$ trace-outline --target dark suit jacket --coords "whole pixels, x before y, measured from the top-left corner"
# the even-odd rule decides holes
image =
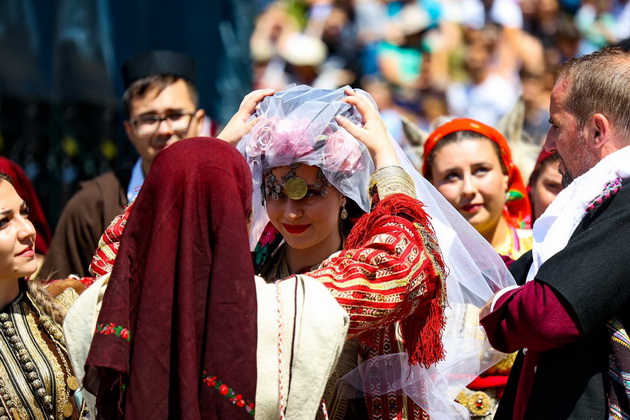
[[[618,193],[587,214],[574,232],[566,247],[543,264],[536,275],[536,279],[549,285],[575,311],[583,338],[573,344],[541,353],[532,390],[525,417],[529,419],[604,419],[607,415],[608,362],[609,344],[606,324],[614,316],[627,320],[630,313],[630,184],[626,180],[623,187]],[[511,419],[522,358],[520,353],[511,372],[505,393],[500,404],[496,419]],[[519,284],[524,281],[532,261],[531,253],[527,253],[509,267]]]
[[[127,191],[131,176],[131,169],[125,169],[118,171],[108,172],[94,179],[82,183],[80,188],[66,205],[61,216],[39,277],[42,280],[64,278],[71,274],[76,274],[81,277],[90,276],[88,268],[102,234],[113,219],[119,214],[123,212],[124,207],[128,204]]]

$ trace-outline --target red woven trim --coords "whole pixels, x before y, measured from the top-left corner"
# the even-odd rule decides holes
[[[117,216],[110,224],[100,238],[98,247],[96,250],[89,268],[91,273],[95,276],[102,276],[111,272],[120,244],[121,238],[132,208],[135,201],[128,205],[123,213]]]
[[[446,357],[442,341],[442,333],[446,322],[444,313],[445,295],[445,289],[440,278],[434,292],[434,296],[428,304],[420,305],[408,316],[401,321],[401,329],[404,347],[409,356],[410,364],[420,364],[427,367]],[[404,194],[394,194],[383,199],[373,211],[360,219],[349,236],[347,243],[349,247],[359,247],[368,240],[370,231],[377,226],[382,219],[397,215],[403,216],[418,224],[434,238],[434,234],[428,215],[424,210],[420,202]],[[441,276],[432,265],[423,263],[421,275],[426,272],[430,282]],[[414,228],[413,241],[422,251],[427,252],[422,235],[418,230]],[[430,256],[443,268],[443,261],[438,251]]]

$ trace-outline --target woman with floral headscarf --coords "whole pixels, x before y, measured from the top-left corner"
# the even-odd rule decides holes
[[[421,203],[415,199],[413,181],[401,168],[380,119],[366,98],[348,90],[329,91],[298,86],[262,100],[256,115],[259,120],[238,145],[251,167],[254,181],[255,206],[263,202],[267,210],[255,209],[254,232],[262,226],[266,228],[255,253],[256,271],[270,283],[303,272],[323,283],[351,316],[349,335],[360,339],[349,340],[324,395],[329,418],[365,415],[365,404],[349,402],[342,398],[349,385],[337,384],[337,380],[357,365],[359,355],[364,358],[380,354],[407,352],[411,363],[429,365],[436,363],[443,355],[440,337],[443,325],[444,285],[444,268],[431,226]],[[393,415],[401,414],[405,403],[402,397],[394,395],[394,406],[379,396],[368,402],[367,411],[373,416],[379,411]],[[414,412],[412,401],[407,409]],[[396,340],[396,330],[403,340]],[[372,203],[366,193],[372,192]],[[372,211],[357,221],[358,216]]]
[[[396,149],[368,95],[348,89],[330,91],[298,86],[265,98],[258,106],[252,118],[253,128],[237,145],[251,167],[254,183],[254,223],[251,235],[256,271],[270,283],[302,272],[324,284],[350,316],[349,339],[324,396],[329,418],[365,418],[364,409],[370,418],[421,418],[426,415],[418,404],[426,408],[430,406],[418,391],[410,398],[411,389],[399,392],[403,385],[393,386],[381,375],[373,373],[388,364],[430,367],[444,356],[441,335],[444,324],[445,286],[445,268],[434,231],[423,203],[416,199],[418,190],[431,204],[432,217],[443,215],[433,201],[434,197],[421,180],[416,181],[401,166],[402,153]],[[369,375],[359,375],[360,379],[347,381],[366,392],[365,404],[343,398],[354,393],[348,383],[336,381],[358,364],[357,359],[368,360],[372,367]],[[412,376],[398,373],[396,384]],[[444,238],[445,247],[454,240]],[[404,355],[398,359],[389,357]]]

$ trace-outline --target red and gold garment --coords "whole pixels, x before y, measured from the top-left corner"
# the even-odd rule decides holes
[[[436,363],[444,356],[441,335],[444,324],[443,310],[445,303],[445,270],[432,228],[420,202],[403,194],[395,194],[382,199],[372,212],[362,217],[353,229],[346,242],[344,250],[324,262],[319,270],[314,271],[310,275],[325,284],[338,302],[350,315],[349,337],[358,336],[361,342],[361,355],[363,359],[406,351],[411,363],[428,366]],[[381,396],[366,397],[367,407],[371,419],[419,419],[427,417],[420,407],[407,397],[392,393]]]
[[[338,302],[350,314],[349,338],[364,334],[367,341],[373,343],[377,336],[384,333],[379,329],[392,327],[397,322],[401,323],[403,340],[411,362],[428,366],[439,361],[443,354],[440,338],[445,300],[444,281],[444,266],[427,216],[419,202],[403,194],[396,194],[383,199],[372,212],[363,216],[355,226],[346,241],[344,250],[324,261],[320,268],[307,274],[325,285]]]
[[[365,360],[384,355],[407,352],[411,363],[427,366],[437,363],[444,356],[441,335],[444,324],[445,286],[445,268],[427,215],[424,211],[420,202],[403,194],[393,194],[379,201],[370,213],[363,216],[354,227],[346,242],[343,250],[324,261],[319,268],[306,274],[323,283],[339,303],[350,315],[349,338],[357,337],[360,342],[360,357]],[[393,392],[380,396],[366,396],[367,409],[370,419],[420,419],[428,417],[410,398]]]

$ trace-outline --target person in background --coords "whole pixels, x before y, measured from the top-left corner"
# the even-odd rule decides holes
[[[125,131],[139,156],[133,168],[109,172],[82,184],[81,188],[70,200],[64,209],[54,235],[49,252],[39,278],[63,278],[73,275],[84,277],[89,275],[88,268],[100,237],[110,223],[138,193],[156,155],[163,149],[178,141],[201,134],[205,112],[198,108],[198,95],[195,85],[195,64],[192,58],[180,53],[169,51],[148,51],[134,56],[123,65],[122,74],[126,89],[123,98],[127,119],[124,124]]]
[[[498,71],[492,64],[500,41],[500,31],[494,27],[486,27],[480,30],[468,30],[465,37],[464,64],[467,80],[450,83],[446,90],[450,114],[460,117],[469,117],[491,126],[496,126],[500,119],[512,109],[517,99],[517,92],[520,88],[507,76]]]
[[[525,229],[531,221],[530,204],[520,172],[512,160],[510,150],[506,140],[497,130],[472,119],[454,119],[437,128],[425,142],[423,174],[490,244],[509,263],[531,248],[532,238],[530,229]],[[492,367],[477,378],[457,396],[457,401],[468,409],[473,419],[491,419],[496,411],[508,378],[509,372],[516,354],[509,356]],[[478,324],[478,309],[470,306],[465,308],[466,312],[464,328],[472,328]]]
[[[474,120],[457,118],[440,126],[429,136],[424,146],[423,174],[496,250],[500,254],[515,259],[531,248],[531,212],[525,186],[520,172],[513,162],[508,144],[503,135],[493,128]]]
[[[560,192],[563,188],[560,171],[558,170],[560,157],[555,153],[551,153],[543,149],[537,159],[535,167],[530,177],[528,184],[528,191],[532,208],[532,213],[533,221],[537,220]]]

